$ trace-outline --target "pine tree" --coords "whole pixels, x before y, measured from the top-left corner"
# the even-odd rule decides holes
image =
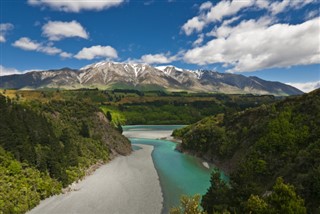
[[[111,111],[107,111],[106,116],[109,122],[113,121],[112,120],[112,116],[110,112]]]

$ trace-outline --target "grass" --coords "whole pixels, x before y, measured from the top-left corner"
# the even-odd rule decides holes
[[[112,119],[112,124],[115,126],[119,125],[117,124],[125,125],[126,121],[126,118],[125,117],[121,112],[114,108],[110,106],[100,106],[100,108],[104,113],[105,114],[109,111],[111,113]]]

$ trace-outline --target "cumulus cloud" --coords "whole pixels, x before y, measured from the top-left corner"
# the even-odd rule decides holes
[[[79,37],[84,39],[88,39],[89,37],[88,33],[86,31],[81,25],[81,24],[76,21],[67,22],[55,21],[50,21],[42,27],[43,35],[49,38],[49,40],[57,41],[65,38],[72,37]]]
[[[285,83],[287,84],[297,88],[304,92],[309,92],[314,90],[320,88],[320,80],[318,81],[313,82],[297,83]]]
[[[204,34],[199,34],[197,39],[194,41],[192,45],[195,47],[201,45],[203,42],[204,38]]]
[[[125,61],[127,63],[135,63],[154,64],[165,64],[180,60],[181,60],[183,55],[184,55],[184,50],[181,50],[183,51],[179,51],[176,55],[171,55],[171,53],[169,52],[165,53],[151,54],[147,54],[143,55],[138,59],[132,59],[130,58]]]
[[[23,37],[13,43],[12,45],[15,47],[28,51],[34,51],[44,53],[49,55],[53,55],[60,54],[61,57],[66,58],[70,57],[71,54],[64,52],[60,49],[53,46],[51,45],[53,44],[43,44],[31,39],[27,37]]]
[[[300,24],[293,25],[287,24],[268,24],[272,23],[269,19],[251,20],[245,20],[236,26],[223,29],[218,29],[215,31],[217,38],[213,39],[206,44],[202,46],[194,48],[186,52],[184,56],[184,60],[189,63],[201,65],[216,63],[224,63],[234,66],[228,72],[242,72],[260,70],[260,69],[278,67],[288,67],[294,65],[303,65],[319,63],[320,59],[320,40],[319,42],[320,29],[319,25],[320,19],[319,17]]]
[[[204,18],[207,23],[213,22],[220,21],[225,17],[227,17],[233,15],[237,13],[241,10],[248,7],[253,6],[253,5],[255,2],[255,0],[248,0],[244,1],[221,1],[216,5],[211,7],[210,11],[206,14]]]
[[[194,32],[198,32],[202,31],[202,30],[206,24],[205,21],[202,20],[198,17],[193,17],[193,18],[188,20],[182,27],[182,29],[186,35],[190,35]]]
[[[0,76],[5,76],[17,74],[22,74],[34,71],[41,71],[44,69],[36,69],[26,70],[20,71],[14,68],[11,68],[5,67],[1,65],[0,66]]]
[[[55,55],[62,52],[62,50],[55,47],[47,46],[40,46],[37,50],[37,51],[45,53],[49,55]]]
[[[237,14],[242,11],[246,9],[259,10],[265,10],[269,11],[273,15],[275,15],[290,9],[297,9],[301,8],[310,3],[316,2],[316,0],[300,0],[293,1],[285,0],[279,1],[257,0],[250,0],[240,1],[232,0],[234,1],[227,0],[223,0],[218,3],[214,5],[210,2],[206,2],[200,5],[198,15],[190,19],[183,25],[181,29],[186,35],[190,35],[194,32],[200,32],[207,26],[211,23],[220,22],[224,19]]]
[[[209,9],[213,6],[212,2],[208,1],[203,3],[202,3],[199,8],[200,11],[203,11]]]
[[[309,11],[305,16],[305,20],[308,20],[313,18],[317,16],[319,16],[320,12],[319,14],[319,10],[312,10],[314,11]]]
[[[241,9],[252,6],[255,2],[255,0],[248,0],[246,1],[221,1],[217,4],[213,6],[211,2],[206,2],[200,5],[199,11],[200,13],[199,15],[194,17],[190,19],[182,26],[182,30],[186,35],[190,35],[194,32],[198,32],[202,31],[204,27],[210,23],[218,21],[220,21],[225,17],[227,17],[235,14],[241,10]]]
[[[1,65],[0,66],[0,76],[4,76],[16,74],[20,74],[22,73],[17,70],[18,69],[12,68],[7,68]]]
[[[10,23],[1,23],[0,26],[0,42],[6,42],[5,36],[8,31],[13,29],[14,26]]]
[[[315,2],[317,0],[309,0],[297,1],[299,0],[294,1],[282,0],[283,1],[278,1],[270,2],[270,3],[267,7],[270,12],[275,15],[289,9],[298,9],[303,7],[308,4]]]
[[[113,47],[109,46],[103,46],[99,45],[97,46],[93,46],[88,48],[84,48],[77,53],[74,57],[78,59],[84,59],[91,60],[97,58],[102,58],[113,59],[118,58],[118,56],[117,52]]]
[[[65,52],[61,52],[59,55],[61,56],[59,57],[66,58],[71,58],[72,56],[72,54],[70,53]]]
[[[250,31],[253,32],[256,30],[265,28],[273,23],[273,19],[271,17],[265,16],[267,17],[261,17],[260,19],[256,20],[250,19],[252,20],[245,20],[238,24],[237,26],[233,27],[230,26],[231,22],[232,23],[239,18],[235,17],[229,20],[224,21],[220,27],[216,28],[215,28],[210,32],[205,35],[209,36],[213,36],[219,38],[224,37],[222,38],[226,38],[228,37],[232,34],[239,34]]]
[[[97,0],[93,1],[85,0],[75,0],[63,1],[43,0],[28,0],[28,3],[33,6],[49,7],[52,9],[67,12],[79,12],[83,10],[90,10],[99,11],[113,7],[118,6],[124,2],[124,0]]]
[[[21,49],[30,51],[35,50],[37,50],[41,45],[42,44],[35,42],[37,41],[32,41],[32,40],[26,37],[23,37],[13,43],[12,45],[15,47],[21,48]]]
[[[168,54],[161,53],[159,54],[147,54],[142,56],[140,60],[141,62],[149,64],[163,64],[170,63],[177,60],[177,56],[171,56]]]

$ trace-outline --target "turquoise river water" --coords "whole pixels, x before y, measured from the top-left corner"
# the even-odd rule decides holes
[[[204,195],[210,185],[210,176],[214,166],[210,166],[210,170],[203,165],[201,160],[193,156],[181,153],[175,150],[176,143],[170,141],[157,139],[129,138],[131,140],[134,151],[135,150],[140,148],[134,144],[142,144],[155,146],[152,155],[155,167],[158,173],[164,198],[163,213],[167,213],[171,207],[179,205],[180,196],[184,194],[187,195],[193,195],[197,193]],[[148,126],[141,125],[137,126],[123,126],[124,131],[137,132],[152,132],[154,133],[164,131],[171,131],[177,128],[180,128],[184,126]],[[225,176],[223,179],[227,179]]]

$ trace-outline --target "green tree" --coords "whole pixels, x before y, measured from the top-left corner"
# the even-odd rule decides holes
[[[229,190],[230,190],[226,182],[221,179],[221,175],[220,171],[217,169],[212,173],[210,181],[211,185],[206,194],[203,196],[201,204],[204,209],[209,213],[219,212],[223,212],[227,210],[229,206],[227,205],[230,203]]]
[[[297,195],[293,186],[285,183],[281,177],[278,177],[275,184],[273,187],[271,194],[263,198],[256,195],[251,195],[246,204],[246,209],[249,213],[258,214],[276,214],[280,213],[293,214],[303,214],[307,213],[306,209],[304,205],[304,200]]]
[[[246,211],[247,209],[248,213],[257,214],[267,214],[268,212],[268,204],[263,199],[256,195],[251,195],[246,204]]]
[[[112,116],[110,111],[107,111],[106,116],[109,122],[113,121],[112,120]]]
[[[187,197],[189,196],[184,195],[181,197],[180,202],[181,203],[179,207],[175,207],[170,210],[170,214],[206,214],[206,212],[202,210],[201,206],[200,205],[200,200],[201,196],[198,194],[197,194],[192,197]]]
[[[118,123],[117,126],[117,130],[122,134],[123,133],[123,129],[120,123]]]
[[[83,137],[88,138],[90,137],[90,131],[88,125],[84,122],[83,121],[80,133]]]
[[[269,212],[276,213],[299,214],[303,214],[306,213],[306,209],[304,205],[304,200],[297,195],[293,186],[288,184],[285,184],[282,178],[281,177],[277,178],[276,183],[273,188],[273,191],[271,195],[267,197],[267,201],[271,208]]]

